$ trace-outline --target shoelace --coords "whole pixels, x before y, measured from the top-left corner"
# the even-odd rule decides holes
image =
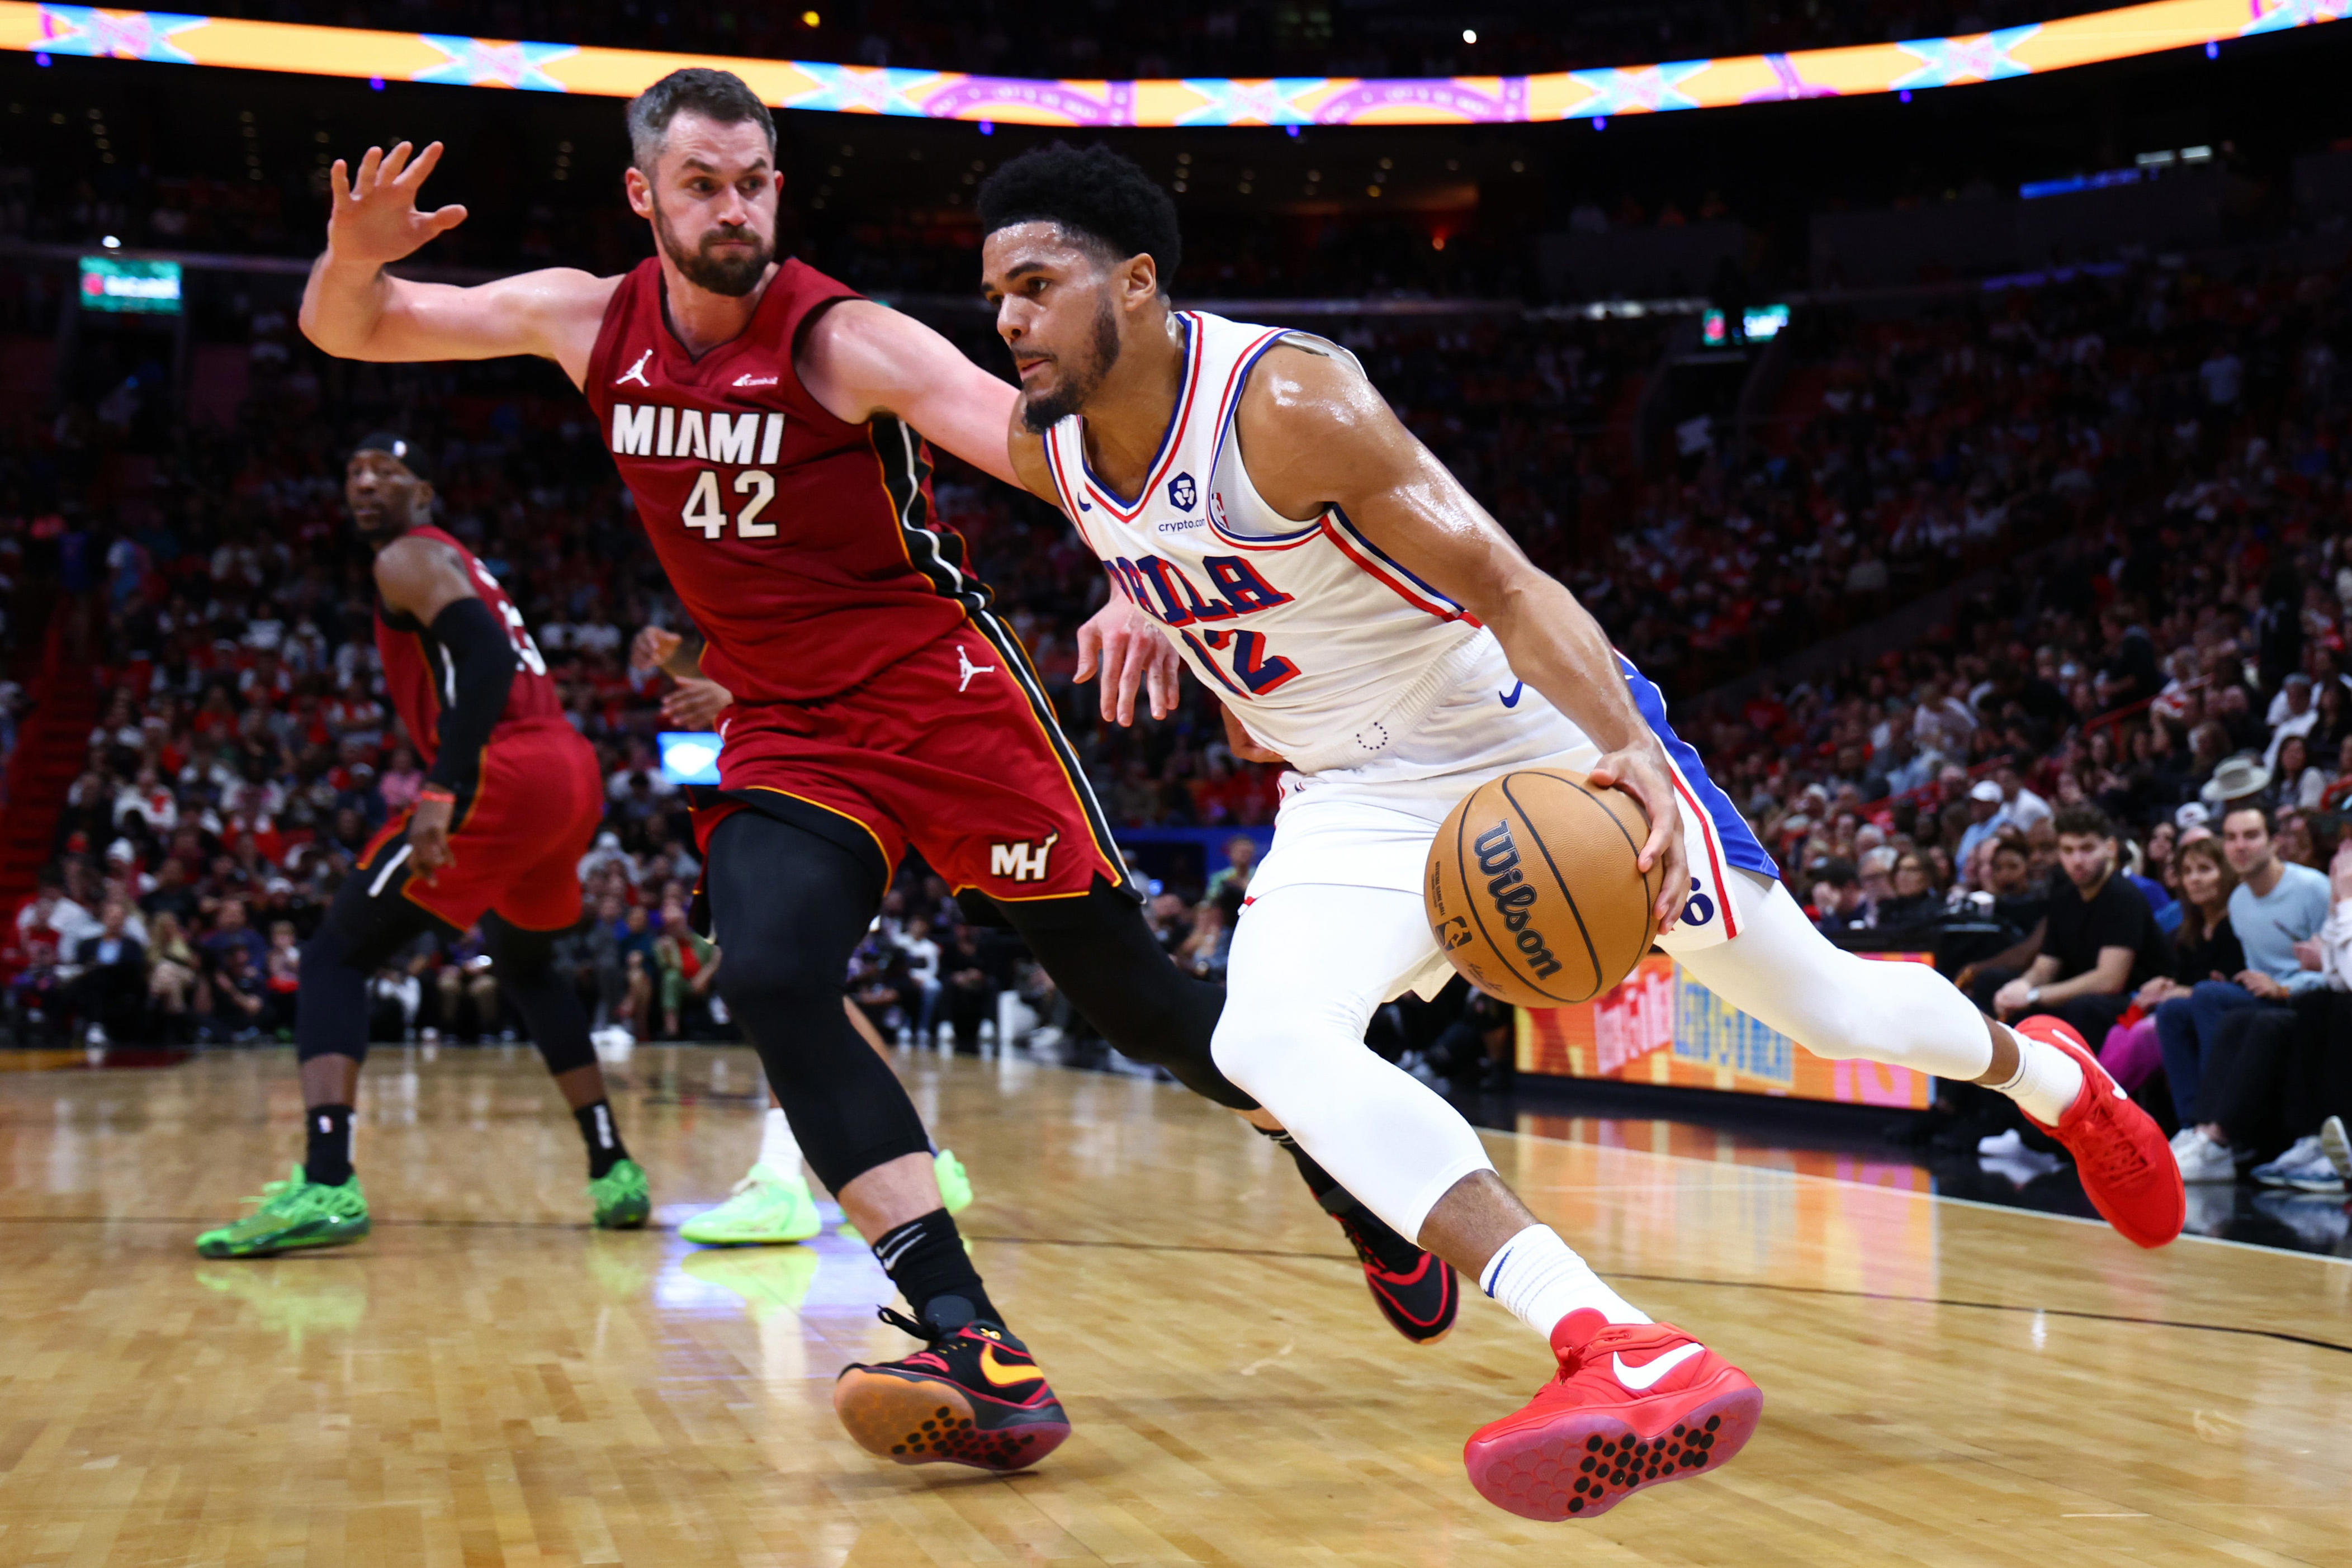
[[[747,1191],[762,1185],[757,1167],[740,1180],[730,1188],[730,1197],[740,1195]]]
[[[960,1328],[955,1330],[943,1328],[939,1325],[918,1321],[886,1306],[877,1308],[877,1317],[880,1321],[933,1346],[960,1332]]]

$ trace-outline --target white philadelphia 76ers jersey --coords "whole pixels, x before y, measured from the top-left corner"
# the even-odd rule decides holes
[[[1299,772],[1354,765],[1377,757],[1437,700],[1475,643],[1492,642],[1461,607],[1380,552],[1336,507],[1304,523],[1280,515],[1259,496],[1244,464],[1234,415],[1250,369],[1287,330],[1238,323],[1200,312],[1177,313],[1187,340],[1184,374],[1171,424],[1140,493],[1121,497],[1087,467],[1082,415],[1066,417],[1045,433],[1045,446],[1064,509],[1133,601],[1158,621],[1202,680],[1218,691],[1259,741],[1282,753]]]

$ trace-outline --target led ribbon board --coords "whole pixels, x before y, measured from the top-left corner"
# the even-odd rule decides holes
[[[334,77],[628,97],[677,68],[706,65],[732,70],[780,109],[1075,127],[1463,124],[1552,121],[1819,98],[1906,92],[1999,80],[2340,20],[2352,12],[2352,0],[2169,0],[1960,37],[1534,75],[1416,78],[1320,78],[1042,80],[940,71],[686,55],[438,35],[329,27],[0,0],[0,47],[39,54],[139,60]]]

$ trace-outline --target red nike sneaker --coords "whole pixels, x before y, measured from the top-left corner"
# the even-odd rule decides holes
[[[1432,1343],[1444,1337],[1454,1324],[1460,1301],[1458,1276],[1451,1265],[1407,1241],[1365,1209],[1334,1215],[1357,1253],[1369,1287],[1382,1315],[1396,1331],[1415,1344]]]
[[[866,1450],[904,1465],[946,1462],[1000,1471],[1019,1470],[1050,1455],[1069,1435],[1069,1419],[1023,1342],[982,1319],[950,1328],[919,1322],[887,1308],[879,1311],[881,1319],[929,1343],[928,1348],[890,1363],[850,1364],[839,1375],[834,1394],[835,1409],[845,1428]]]
[[[1562,1320],[1550,1335],[1559,1371],[1520,1411],[1482,1427],[1465,1443],[1465,1462],[1472,1484],[1486,1500],[1522,1517],[1549,1521],[1598,1516],[1637,1490],[1693,1476],[1728,1461],[1752,1436],[1760,1415],[1762,1396],[1751,1379],[1671,1324],[1608,1325],[1596,1312],[1580,1311]]]
[[[2068,1052],[2083,1070],[2084,1087],[2053,1127],[2027,1117],[2073,1154],[2082,1186],[2100,1214],[2123,1236],[2145,1249],[2165,1246],[2179,1236],[2185,1221],[2185,1192],[2179,1166],[2158,1125],[2105,1071],[2076,1031],[2058,1018],[2035,1014],[2012,1026],[2017,1033]]]

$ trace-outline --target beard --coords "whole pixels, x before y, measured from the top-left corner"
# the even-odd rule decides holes
[[[1114,306],[1106,295],[1097,316],[1088,356],[1084,363],[1073,369],[1055,355],[1055,363],[1064,371],[1057,387],[1042,393],[1024,392],[1020,407],[1024,425],[1031,434],[1043,434],[1064,418],[1080,412],[1118,359],[1122,349]]]
[[[677,237],[657,199],[654,204],[655,231],[659,247],[689,283],[710,292],[730,298],[744,298],[757,288],[773,256],[772,241],[747,226],[723,225],[703,235],[698,248],[688,249]],[[712,255],[709,248],[720,242],[750,241],[753,249],[741,256],[725,257]]]

